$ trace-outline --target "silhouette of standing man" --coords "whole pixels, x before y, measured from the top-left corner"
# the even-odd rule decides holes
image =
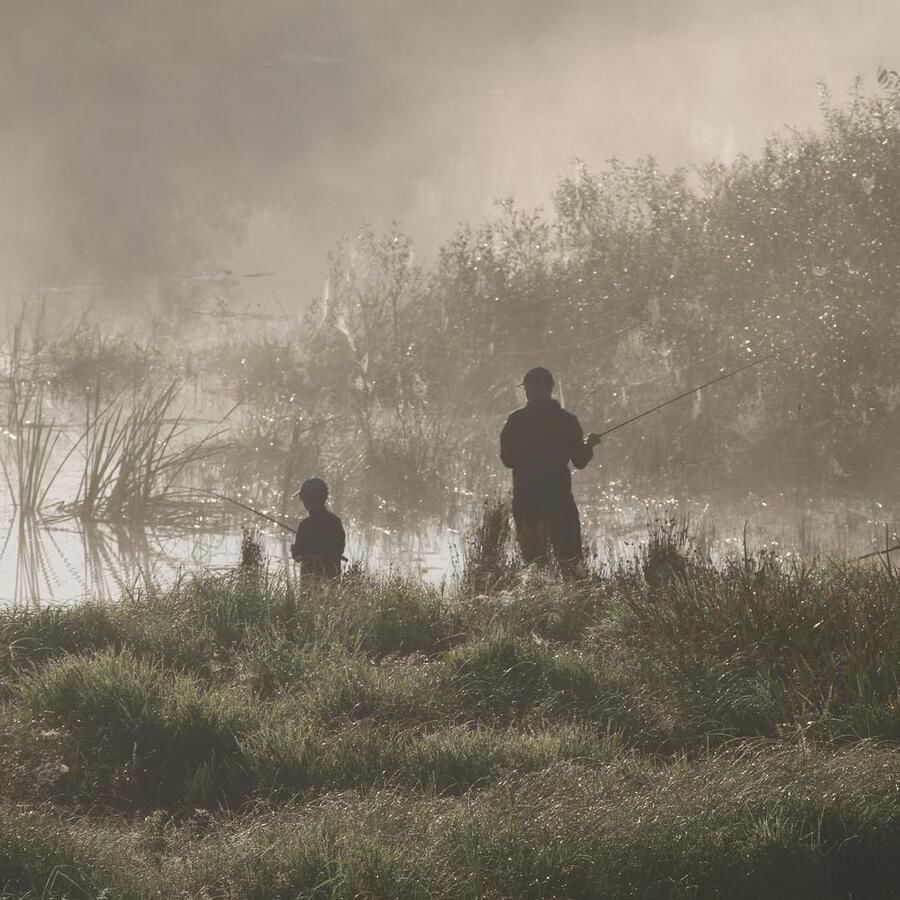
[[[500,436],[500,455],[504,465],[513,470],[513,514],[520,551],[526,563],[548,563],[550,547],[564,571],[571,571],[581,559],[582,551],[579,513],[572,494],[569,463],[582,470],[593,457],[593,447],[600,443],[600,436],[592,432],[586,439],[576,416],[562,408],[552,396],[554,381],[550,372],[541,366],[527,371],[523,381],[527,403],[508,417]]]

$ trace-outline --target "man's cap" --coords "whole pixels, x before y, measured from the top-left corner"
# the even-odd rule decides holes
[[[552,375],[549,370],[543,367],[535,367],[527,371],[523,379],[522,386],[532,384],[537,385],[541,385],[552,388],[554,384],[554,380]]]
[[[306,498],[308,499],[325,501],[328,496],[328,487],[325,481],[318,477],[312,477],[305,480],[302,484],[299,490],[295,493],[294,497]]]

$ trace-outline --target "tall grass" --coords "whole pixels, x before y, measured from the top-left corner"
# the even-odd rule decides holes
[[[899,872],[896,850],[898,770],[894,753],[861,747],[840,753],[754,750],[709,759],[692,766],[651,767],[642,761],[612,756],[598,769],[570,762],[507,777],[503,783],[459,799],[397,788],[338,794],[313,806],[258,804],[239,815],[175,817],[155,814],[131,824],[116,819],[107,824],[54,811],[26,812],[7,805],[0,808],[0,881],[13,896],[222,897],[274,898],[445,897],[456,900],[564,897],[752,898],[893,897]]]
[[[86,405],[84,463],[77,497],[69,509],[85,519],[141,520],[145,518],[169,498],[174,487],[191,465],[208,458],[221,450],[213,443],[222,433],[217,431],[199,440],[178,445],[190,428],[183,415],[172,411],[179,391],[175,382],[157,391],[147,390],[132,401],[121,398],[102,408],[99,389],[94,390]]]
[[[54,419],[46,417],[44,391],[27,389],[12,381],[10,388],[11,400],[6,434],[7,442],[6,453],[0,455],[4,476],[13,505],[24,515],[34,515],[42,508],[60,468],[54,464],[53,454],[61,434]]]
[[[900,739],[897,672],[900,668],[900,599],[893,569],[832,563],[791,564],[766,557],[745,557],[719,569],[695,557],[678,526],[654,530],[651,557],[666,564],[646,569],[647,555],[618,570],[566,583],[549,575],[512,581],[502,590],[447,597],[416,583],[362,576],[341,583],[304,585],[257,566],[140,592],[119,603],[0,612],[0,790],[0,874],[11,891],[126,896],[354,896],[545,897],[636,896],[891,896],[896,876],[900,772],[891,745]],[[124,848],[119,866],[108,866],[109,847]],[[22,804],[44,810],[23,819]]]
[[[157,345],[157,323],[151,323],[149,329],[140,334],[122,329],[110,329],[93,320],[91,310],[84,310],[78,319],[47,339],[36,355],[35,364],[54,389],[66,396],[77,396],[99,383],[118,388],[135,388],[151,379],[154,367],[163,364],[169,369],[176,363],[171,354],[166,359]]]
[[[510,584],[519,571],[519,562],[513,538],[511,504],[509,498],[498,496],[484,503],[481,517],[467,537],[463,549],[462,583],[464,588],[475,593],[499,589]]]
[[[688,575],[692,567],[703,567],[703,562],[694,546],[690,535],[687,521],[680,519],[674,514],[668,514],[648,521],[648,539],[641,547],[640,566],[643,577],[651,588],[657,587],[675,579],[682,578]]]
[[[61,470],[78,445],[76,440],[60,460],[54,458],[61,431],[55,419],[47,414],[46,389],[31,369],[33,353],[40,349],[43,339],[43,307],[38,315],[31,341],[31,352],[26,347],[25,329],[27,310],[24,306],[13,327],[9,347],[7,378],[7,419],[3,436],[5,445],[0,452],[0,464],[13,506],[23,515],[32,516],[38,513],[45,504],[48,494]]]

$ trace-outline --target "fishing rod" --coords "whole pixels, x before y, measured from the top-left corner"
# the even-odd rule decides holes
[[[206,495],[230,503],[293,533],[296,531],[295,526],[287,524],[240,501],[226,495],[198,488],[189,490],[188,493]]]
[[[226,495],[202,489],[192,489],[190,493],[207,495],[235,505],[289,531],[293,534],[296,530],[294,526],[285,523],[244,503]],[[342,555],[340,559],[344,562],[348,561],[348,557]]]
[[[880,550],[873,551],[855,558],[855,561],[862,561],[877,556],[884,555],[888,555],[892,552],[900,550],[900,544],[896,544],[896,545]]]
[[[654,412],[717,383],[723,381],[749,369],[775,358],[779,354],[773,353],[765,357],[755,360],[690,389],[649,409],[635,415],[599,433],[599,437],[603,437]]]

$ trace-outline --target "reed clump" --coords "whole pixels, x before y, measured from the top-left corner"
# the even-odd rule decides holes
[[[74,398],[100,383],[120,389],[137,389],[155,376],[159,368],[170,370],[179,363],[170,353],[164,354],[160,346],[157,323],[151,324],[149,330],[125,329],[121,327],[110,329],[93,320],[90,310],[85,310],[76,321],[56,334],[46,336],[34,358],[34,364],[56,393]]]
[[[15,378],[9,382],[7,426],[5,430],[6,446],[0,456],[0,463],[13,507],[22,515],[32,517],[40,513],[45,504],[49,492],[65,461],[71,453],[66,454],[61,464],[54,455],[60,436],[60,429],[55,418],[48,415],[46,394],[42,386],[23,382]]]
[[[463,548],[463,586],[465,590],[476,594],[501,589],[514,581],[520,567],[520,562],[514,545],[512,519],[512,509],[510,497],[498,496],[484,503],[480,518],[468,535]]]
[[[75,501],[66,507],[69,513],[85,519],[112,521],[136,521],[165,518],[168,505],[175,502],[179,482],[191,466],[222,452],[217,442],[223,432],[213,432],[198,440],[185,440],[190,427],[183,414],[174,411],[179,387],[173,382],[159,390],[150,388],[133,398],[118,397],[108,404],[102,405],[99,388],[88,394],[83,441],[84,460],[81,479]]]

